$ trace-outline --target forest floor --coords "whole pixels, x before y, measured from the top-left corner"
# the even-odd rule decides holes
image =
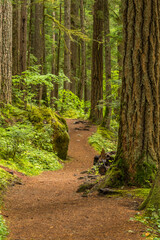
[[[78,186],[84,181],[79,179],[83,174],[80,173],[92,167],[93,163],[93,159],[96,153],[88,143],[87,139],[92,133],[96,131],[96,126],[90,125],[89,131],[84,130],[84,123],[74,124],[75,120],[66,120],[69,127],[70,142],[68,155],[72,161],[68,161],[62,170],[51,172],[45,172],[38,176],[32,177],[22,177],[22,185],[16,185],[8,189],[5,199],[5,207],[2,212],[8,223],[10,231],[9,239],[12,240],[95,240],[143,240],[142,234],[144,233],[145,228],[141,223],[133,221],[129,221],[130,218],[135,216],[137,212],[134,206],[136,201],[131,198],[99,196],[96,192],[84,198],[81,193],[76,193]]]

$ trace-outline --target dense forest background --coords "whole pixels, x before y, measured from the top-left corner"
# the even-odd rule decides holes
[[[96,2],[92,1],[56,1],[14,1],[12,4],[6,1],[1,6],[1,27],[0,31],[1,37],[1,69],[0,73],[1,79],[0,83],[1,89],[1,102],[6,103],[18,104],[22,105],[24,101],[24,108],[29,104],[36,104],[40,106],[44,105],[53,108],[58,111],[63,112],[70,110],[70,116],[75,114],[73,111],[74,108],[80,116],[87,113],[93,121],[103,122],[109,129],[111,119],[116,120],[116,116],[118,112],[119,92],[121,81],[121,71],[122,67],[121,54],[122,50],[121,43],[122,36],[121,7],[120,1],[103,1]]]
[[[105,186],[117,187],[125,185],[129,186],[152,187],[151,191],[141,208],[146,207],[157,214],[160,208],[160,165],[159,98],[160,81],[159,83],[160,55],[160,5],[158,0],[139,1],[135,0],[131,1],[85,0],[44,1],[24,0],[5,0],[0,2],[0,108],[1,112],[0,125],[0,155],[2,164],[28,174],[37,174],[47,169],[54,170],[62,167],[57,158],[66,160],[69,140],[68,129],[64,118],[78,118],[89,119],[94,123],[99,124],[97,133],[91,137],[89,141],[100,153],[103,147],[105,151],[118,149],[113,163],[106,175],[103,182]],[[54,137],[61,140],[63,147],[59,147]]]

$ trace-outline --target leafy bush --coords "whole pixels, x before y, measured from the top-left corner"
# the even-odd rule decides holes
[[[59,94],[59,100],[57,100],[58,108],[62,110],[62,113],[64,117],[71,118],[84,118],[88,117],[86,116],[84,111],[85,107],[89,108],[90,106],[90,104],[88,103],[86,103],[82,100],[79,99],[75,94],[68,90],[61,90]],[[85,105],[87,104],[87,106]]]

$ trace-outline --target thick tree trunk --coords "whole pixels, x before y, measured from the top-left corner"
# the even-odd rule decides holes
[[[69,36],[65,33],[64,36],[65,43],[64,52],[64,73],[70,80],[71,68],[70,49],[70,45],[71,45]],[[64,0],[64,24],[67,29],[70,29],[71,25],[70,17],[71,9],[71,0]],[[68,89],[69,88],[69,84],[66,82],[64,82],[64,89]]]
[[[103,118],[103,108],[98,106],[99,105],[101,100],[103,100],[103,43],[102,45],[103,39],[103,0],[95,0],[94,3],[94,10],[93,35],[92,56],[92,70],[91,91],[91,112],[90,117],[93,121],[97,121],[101,122]]]
[[[125,0],[123,4],[124,10],[124,17],[123,21],[124,25],[124,50],[123,67],[122,90],[121,100],[120,123],[118,145],[116,160],[119,171],[118,173],[119,179],[123,182],[140,185],[145,184],[145,180],[150,180],[150,164],[156,163],[159,158],[159,76],[159,58],[160,54],[159,45],[159,32],[158,13],[157,8],[158,0],[148,0],[146,5],[143,1],[131,1]]]
[[[0,54],[1,52],[0,59],[1,64],[0,76],[1,74],[0,83],[1,83],[0,88],[0,101],[7,104],[11,103],[12,99],[12,5],[11,1],[10,1],[5,0],[0,2],[0,12],[1,10],[0,19],[0,35],[1,33],[0,42]]]
[[[111,53],[110,38],[109,33],[110,35],[110,29],[109,12],[109,7],[108,0],[105,0],[104,3],[104,34],[105,52],[105,66],[106,84],[106,100],[105,102],[106,106],[104,118],[104,124],[109,130],[110,126],[111,112],[112,112],[111,103],[111,98],[107,98],[111,95],[111,82],[110,84],[111,76]]]

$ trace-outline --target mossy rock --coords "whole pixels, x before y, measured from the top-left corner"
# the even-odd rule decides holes
[[[57,156],[63,160],[66,160],[69,142],[68,126],[64,118],[61,117],[49,108],[42,107],[42,108],[33,107],[29,109],[29,114],[28,112],[29,118],[29,119],[35,127],[40,128],[44,126],[46,124],[50,124],[52,129],[53,129],[52,141],[53,145],[53,151],[57,153]]]
[[[66,127],[62,122],[56,121],[53,124],[52,122],[53,134],[53,148],[57,154],[59,158],[64,159],[62,160],[66,160],[68,148],[69,142],[69,135],[67,131]]]

